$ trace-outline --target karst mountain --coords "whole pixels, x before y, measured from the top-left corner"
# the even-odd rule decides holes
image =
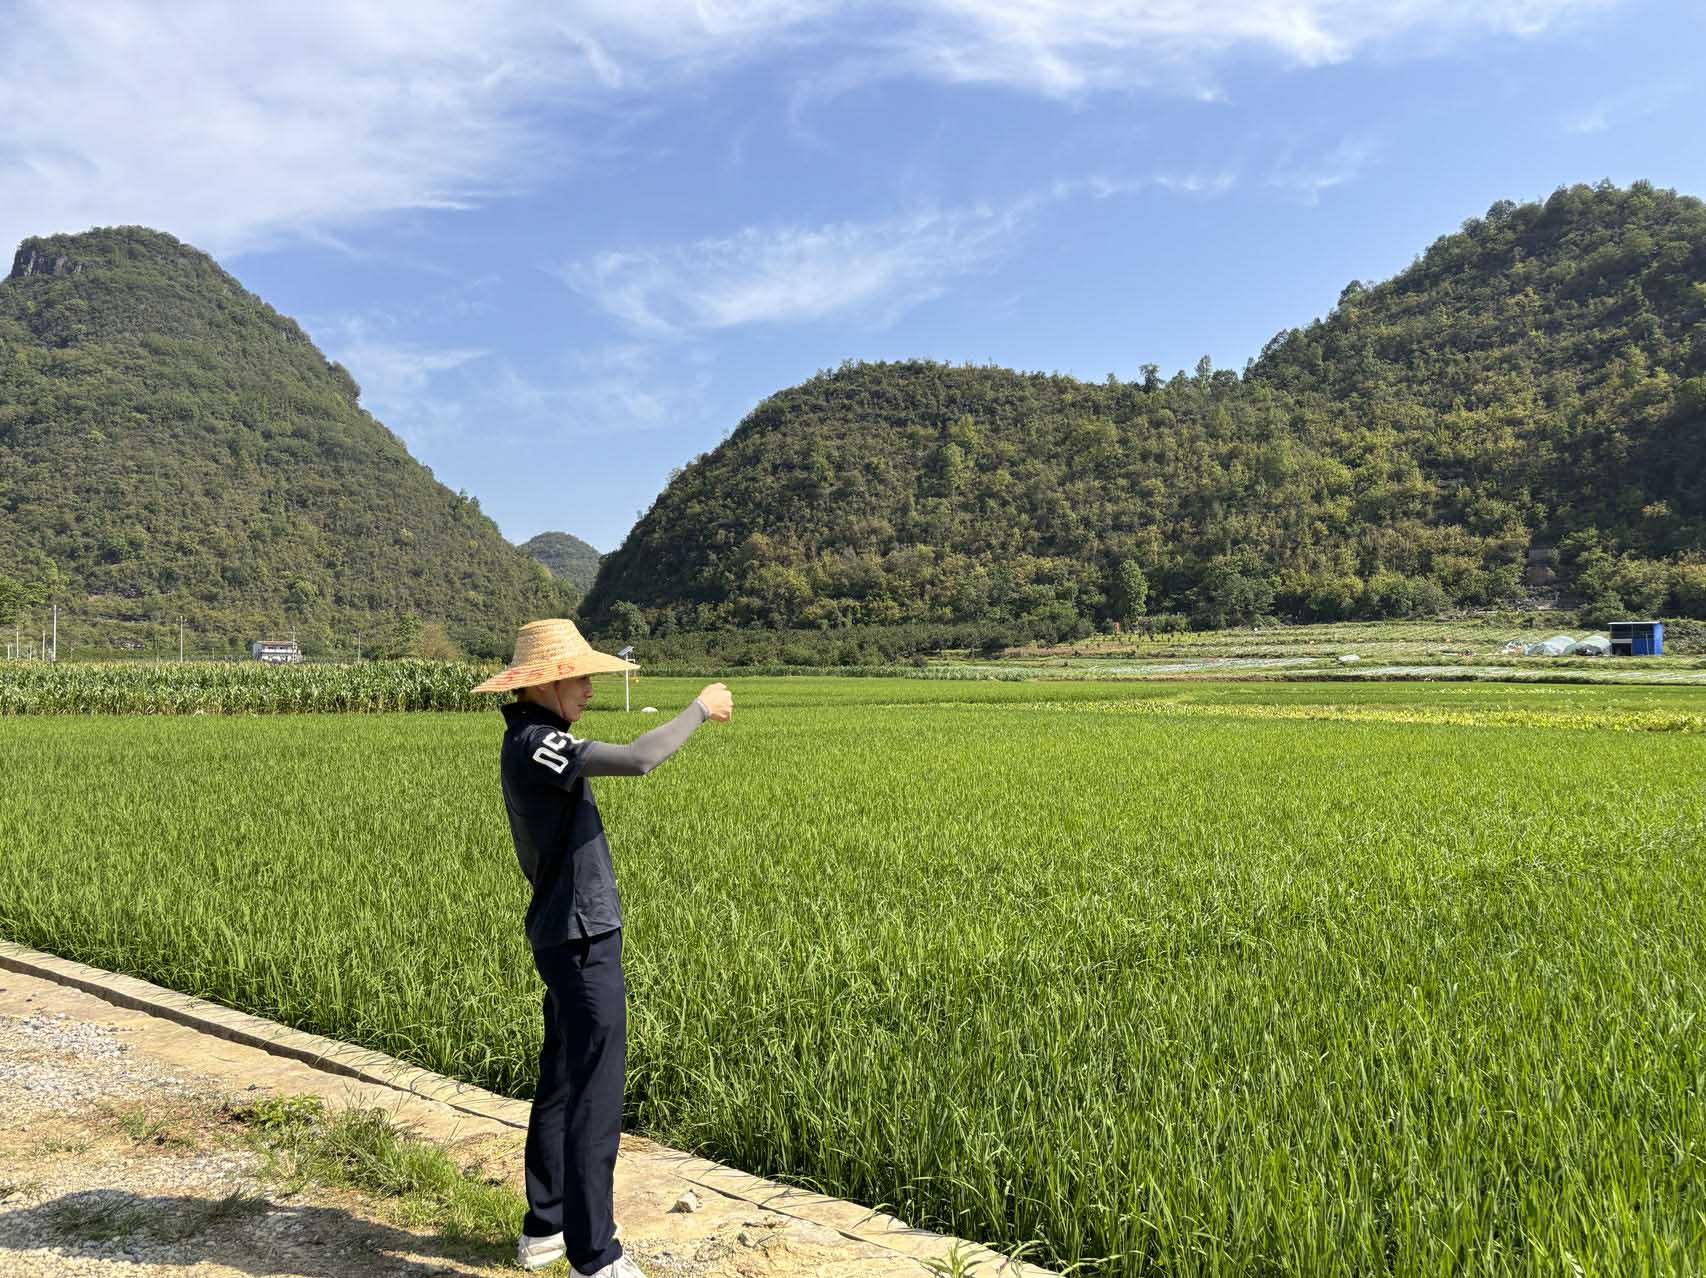
[[[166,648],[182,616],[204,652],[230,652],[288,630],[323,652],[452,650],[504,656],[519,621],[579,609],[588,629],[841,626],[1014,620],[1057,632],[1161,613],[1209,626],[1273,616],[1301,620],[1401,616],[1553,596],[1604,612],[1706,616],[1706,205],[1668,190],[1605,184],[1562,188],[1542,202],[1501,202],[1432,244],[1392,280],[1348,284],[1328,316],[1277,335],[1239,371],[1208,366],[1165,379],[1135,351],[1132,376],[1091,383],[1059,375],[927,362],[849,363],[763,400],[719,447],[683,466],[615,552],[605,556],[564,533],[511,547],[472,497],[443,487],[360,402],[356,379],[206,255],[154,230],[122,228],[26,240],[0,293],[0,594],[58,601],[79,643]]]
[[[185,617],[198,653],[239,653],[252,639],[294,634],[304,647],[328,653],[419,651],[421,634],[474,656],[507,655],[517,625],[530,617],[561,613],[578,597],[504,539],[473,497],[447,489],[360,403],[351,373],[325,357],[297,325],[249,292],[205,254],[157,231],[129,227],[26,240],[0,292],[0,573],[37,600],[61,603],[62,637],[90,650],[140,646],[175,656],[178,617]]]
[[[765,399],[719,447],[686,465],[604,565],[582,608],[595,625],[635,607],[653,627],[796,626],[1027,618],[1060,626],[1132,615],[1132,574],[1147,587],[1141,607],[1213,625],[1271,615],[1300,620],[1400,616],[1559,594],[1606,612],[1706,615],[1706,211],[1699,200],[1642,184],[1563,187],[1542,203],[1501,202],[1426,248],[1409,268],[1381,284],[1350,283],[1326,318],[1277,335],[1241,372],[1207,366],[1164,380],[1149,366],[1134,378],[1093,384],[1058,375],[924,362],[850,364]]]

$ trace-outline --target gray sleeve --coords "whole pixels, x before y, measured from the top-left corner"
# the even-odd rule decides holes
[[[602,776],[644,776],[673,753],[708,716],[705,706],[695,698],[686,709],[669,721],[643,734],[630,743],[621,745],[589,741],[584,755],[581,775],[589,777]]]

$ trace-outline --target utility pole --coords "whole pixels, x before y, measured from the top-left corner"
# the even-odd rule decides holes
[[[57,662],[57,604],[52,604],[52,639],[51,660]]]
[[[184,618],[180,615],[179,640],[180,640],[179,647],[179,662],[184,661]]]
[[[630,672],[626,664],[623,671],[624,677],[624,707],[625,713],[631,712],[631,704],[629,690],[629,676]],[[619,650],[618,656],[626,660],[633,651],[633,645],[630,644]]]

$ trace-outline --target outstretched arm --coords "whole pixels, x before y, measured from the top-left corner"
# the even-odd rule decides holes
[[[729,719],[731,710],[729,692],[720,683],[709,687],[676,717],[624,745],[595,742],[588,743],[581,771],[582,776],[639,776],[647,774],[678,749],[698,726],[708,718]]]

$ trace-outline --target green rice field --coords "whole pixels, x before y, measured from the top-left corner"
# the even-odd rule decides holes
[[[1697,1275],[1706,1241],[1706,688],[1506,685],[1014,682],[731,678],[737,709],[648,778],[598,780],[628,921],[630,1128],[737,1166],[892,1210],[906,1219],[1087,1275]],[[496,780],[495,712],[260,717],[0,717],[0,935],[383,1050],[519,1097],[533,1080],[541,993],[520,930],[527,892],[514,863]],[[620,712],[620,681],[602,681],[582,734],[624,740],[659,720]],[[646,678],[642,703],[673,711],[703,682]]]

